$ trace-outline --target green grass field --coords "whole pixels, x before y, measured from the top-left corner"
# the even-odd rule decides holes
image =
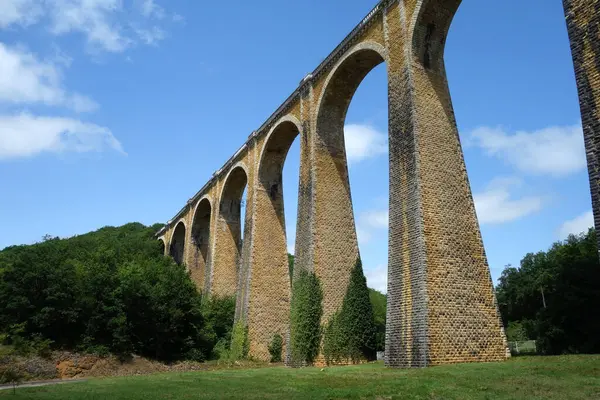
[[[35,388],[21,388],[13,395],[12,391],[0,391],[0,399],[108,399],[112,400],[127,399],[271,399],[362,399],[366,398],[389,399],[600,399],[600,356],[562,356],[558,357],[519,357],[503,363],[453,365],[416,370],[386,369],[381,363],[348,367],[292,369],[280,367],[240,370],[225,370],[161,374],[133,377],[97,379],[86,382]]]

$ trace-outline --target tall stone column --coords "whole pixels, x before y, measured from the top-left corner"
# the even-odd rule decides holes
[[[421,367],[444,363],[503,360],[507,357],[506,341],[497,306],[490,274],[477,220],[448,88],[443,61],[443,49],[448,28],[460,0],[431,0],[418,3],[411,15],[402,1],[392,6],[386,12],[386,46],[388,50],[390,170],[390,209],[388,283],[388,314],[386,334],[386,366]]]
[[[600,0],[563,0],[577,84],[582,119],[582,123],[586,152],[595,226],[600,228],[600,112],[599,108],[600,100]],[[598,235],[598,247],[600,250],[600,235]]]

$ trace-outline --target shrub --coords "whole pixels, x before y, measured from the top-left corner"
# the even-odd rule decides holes
[[[321,328],[320,323],[323,312],[322,300],[323,296],[321,285],[319,279],[313,272],[301,271],[293,285],[290,317],[291,335],[290,345],[291,347],[291,364],[295,366],[308,364],[312,364],[319,353],[321,337]]]
[[[376,330],[372,306],[366,281],[362,268],[360,257],[351,272],[349,282],[340,312],[331,319],[327,326],[324,344],[324,354],[328,363],[348,360],[354,362],[365,360],[374,360],[376,356]]]
[[[283,339],[280,334],[275,334],[272,339],[270,344],[268,348],[271,358],[270,357],[270,362],[274,363],[283,361],[282,360]]]
[[[242,360],[247,358],[249,350],[248,331],[248,327],[242,322],[236,322],[233,327],[231,343],[230,351],[227,357],[231,360]]]

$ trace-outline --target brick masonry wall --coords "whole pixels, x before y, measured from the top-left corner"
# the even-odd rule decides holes
[[[587,159],[595,226],[600,228],[600,112],[599,108],[600,100],[600,0],[563,0],[576,78],[579,97]],[[600,249],[600,234],[598,238]]]

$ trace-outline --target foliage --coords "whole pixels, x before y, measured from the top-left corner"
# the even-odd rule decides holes
[[[288,265],[290,281],[291,283],[293,280],[293,271],[294,267],[295,257],[294,255],[288,253]]]
[[[344,342],[344,338],[340,326],[340,314],[339,312],[332,315],[323,332],[323,354],[328,365],[342,362],[345,357],[346,351],[346,345]]]
[[[13,394],[17,393],[16,392],[16,387],[24,380],[25,376],[24,372],[21,369],[14,365],[9,365],[1,368],[0,373],[0,384],[12,384],[13,388]]]
[[[344,360],[355,362],[363,360],[374,360],[376,356],[376,328],[369,290],[367,286],[360,258],[358,258],[351,272],[346,294],[340,312],[332,318],[327,327],[324,342],[324,354],[328,363]]]
[[[520,322],[512,321],[514,322],[509,322],[506,332],[507,340],[510,341],[521,342],[529,340],[524,324]]]
[[[161,253],[160,243],[154,238],[157,226],[147,227],[136,222],[119,227],[106,227],[94,232],[66,239],[46,237],[42,242],[29,246],[13,246],[0,251],[0,305],[0,334],[5,334],[7,343],[25,349],[32,346],[38,351],[46,352],[51,345],[56,348],[76,349],[81,351],[105,353],[109,351],[124,355],[133,353],[164,360],[172,360],[190,357],[197,359],[207,359],[218,336],[213,330],[214,325],[206,326],[202,313],[201,296],[183,266],[179,266]]]
[[[386,318],[387,302],[387,296],[377,290],[369,288],[369,296],[373,311],[374,320],[376,331],[375,343],[376,351],[384,351],[385,343]]]
[[[282,362],[283,339],[280,334],[275,334],[272,338],[270,345],[268,346],[268,350],[270,354],[270,362],[274,363],[278,362]]]
[[[290,352],[293,365],[312,364],[319,353],[321,338],[321,328],[320,323],[323,312],[322,300],[323,296],[321,285],[317,276],[313,272],[309,272],[303,270],[298,275],[292,287],[292,296],[290,318],[291,335],[290,344]]]
[[[500,277],[496,292],[503,321],[508,333],[520,324],[519,332],[528,338],[537,340],[538,351],[547,354],[580,353],[600,353],[600,320],[589,316],[595,315],[600,307],[600,270],[595,229],[590,229],[587,233],[576,236],[572,235],[565,241],[555,243],[548,251],[534,254],[527,254],[522,260],[519,268],[507,266]]]
[[[237,360],[242,360],[247,359],[249,350],[248,327],[243,322],[239,321],[233,325],[233,329],[232,334],[230,351],[227,358],[232,361]]]
[[[204,336],[212,349],[212,353],[210,358],[216,359],[223,358],[225,354],[229,349],[231,345],[231,336],[234,323],[235,305],[236,301],[235,296],[215,296],[211,296],[203,303],[202,310],[205,320]]]

